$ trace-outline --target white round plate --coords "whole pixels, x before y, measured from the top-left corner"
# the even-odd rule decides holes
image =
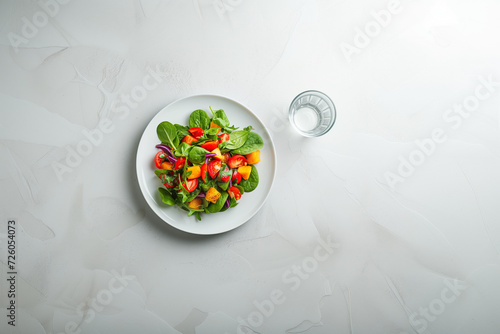
[[[136,167],[139,185],[146,202],[161,219],[177,229],[194,234],[207,235],[222,233],[238,227],[254,216],[263,205],[270,193],[276,172],[276,157],[274,145],[269,133],[260,119],[247,108],[239,103],[225,97],[214,95],[197,95],[184,98],[176,101],[163,108],[150,122],[146,128],[140,140],[137,155]],[[160,143],[156,131],[157,125],[163,121],[180,124],[187,125],[189,116],[195,109],[203,109],[211,116],[210,106],[214,111],[223,108],[231,124],[241,129],[247,126],[251,125],[264,141],[264,146],[261,152],[261,160],[256,166],[259,173],[259,186],[252,192],[243,194],[237,206],[226,211],[213,214],[202,214],[202,220],[198,222],[194,216],[188,217],[187,212],[176,206],[168,206],[161,201],[158,191],[162,184],[154,172],[156,168],[153,161],[154,156],[158,150],[155,146]]]

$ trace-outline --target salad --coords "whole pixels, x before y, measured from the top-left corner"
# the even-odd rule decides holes
[[[163,121],[157,127],[157,134],[161,143],[155,146],[159,149],[154,158],[155,172],[163,186],[158,188],[162,202],[171,206],[177,206],[187,211],[188,217],[193,215],[201,221],[201,213],[205,214],[221,212],[237,206],[240,199],[245,192],[251,192],[257,188],[259,181],[259,177],[256,165],[260,160],[260,151],[264,145],[261,136],[255,132],[251,125],[241,130],[231,125],[223,109],[213,111],[211,107],[212,118],[206,111],[199,109],[192,112],[189,117],[187,126]]]

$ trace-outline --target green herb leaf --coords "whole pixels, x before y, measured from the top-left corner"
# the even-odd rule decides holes
[[[187,203],[191,201],[200,193],[200,189],[195,189],[193,192],[189,193],[188,194],[186,198],[185,202],[187,202]]]

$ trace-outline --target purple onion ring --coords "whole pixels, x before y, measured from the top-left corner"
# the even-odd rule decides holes
[[[172,163],[175,163],[177,160],[174,156],[169,146],[163,144],[160,144],[156,145],[156,148],[162,149],[167,155],[167,159]]]

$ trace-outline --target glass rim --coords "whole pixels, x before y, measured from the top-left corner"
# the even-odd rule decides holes
[[[318,137],[323,135],[330,131],[336,121],[337,114],[335,105],[329,96],[322,92],[317,90],[307,90],[298,94],[292,101],[289,107],[289,119],[295,129],[302,135],[308,137]],[[326,128],[322,131],[316,134],[311,134],[303,131],[298,128],[295,124],[292,118],[292,114],[294,114],[294,108],[292,108],[294,104],[297,100],[306,95],[312,95],[317,96],[322,99],[328,104],[331,114],[332,118],[330,122]]]

